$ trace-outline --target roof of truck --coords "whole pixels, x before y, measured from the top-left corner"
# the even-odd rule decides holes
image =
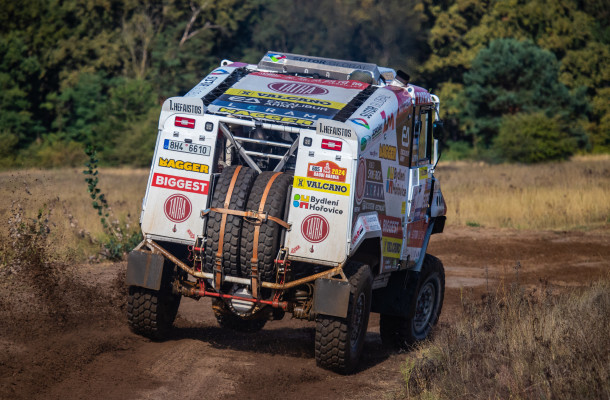
[[[379,67],[373,64],[298,55],[286,53],[268,52],[257,65],[239,63],[223,62],[223,66],[214,70],[189,92],[184,96],[201,98],[208,113],[294,125],[302,127],[313,127],[316,120],[323,118],[346,122],[378,90],[389,90],[399,98],[398,107],[405,102],[416,104],[432,102],[428,91],[412,85],[390,84],[395,76],[395,72],[388,68]],[[360,80],[350,79],[355,76]]]

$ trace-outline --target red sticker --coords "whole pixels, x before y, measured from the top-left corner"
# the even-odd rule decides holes
[[[183,222],[189,218],[191,214],[192,210],[192,205],[189,199],[185,196],[181,194],[176,194],[169,197],[165,202],[164,207],[164,211],[167,218],[171,221],[177,223]]]
[[[364,159],[360,159],[357,171],[356,186],[355,195],[357,203],[360,204],[364,195],[365,190],[366,176],[366,165]]]
[[[268,85],[268,88],[274,91],[282,93],[300,95],[315,95],[326,94],[330,91],[324,88],[308,84],[292,82],[276,82]]]
[[[304,238],[308,241],[312,243],[319,243],[325,240],[329,233],[329,224],[327,220],[322,216],[317,214],[312,215],[308,216],[302,221],[301,232]]]
[[[342,168],[334,162],[325,160],[317,163],[308,163],[308,167],[307,176],[313,178],[317,178],[326,180],[330,180],[340,182],[345,182],[347,169],[346,168]]]

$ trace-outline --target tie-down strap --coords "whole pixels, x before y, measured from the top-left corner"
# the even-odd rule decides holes
[[[217,212],[223,214],[231,215],[240,216],[244,217],[248,222],[260,224],[269,220],[274,222],[278,224],[287,229],[288,229],[292,226],[283,220],[273,216],[268,215],[268,213],[255,211],[247,211],[233,210],[225,208],[209,208],[200,212],[202,217],[212,212]]]
[[[226,227],[227,214],[222,214],[219,238],[218,249],[216,255],[215,261],[214,276],[214,281],[216,290],[220,290],[220,287],[222,283],[222,276],[223,270],[222,266],[223,256],[223,249],[225,229]],[[228,209],[234,188],[239,174],[242,167],[240,164],[236,168],[231,179],[230,183],[225,199],[224,204],[224,208]]]

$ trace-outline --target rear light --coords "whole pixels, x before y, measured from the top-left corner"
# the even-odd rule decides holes
[[[183,117],[178,117],[178,115],[175,119],[175,126],[193,129],[195,128],[195,119]]]
[[[342,143],[343,142],[334,140],[326,139],[322,139],[321,146],[322,149],[337,151],[341,151],[342,149]]]

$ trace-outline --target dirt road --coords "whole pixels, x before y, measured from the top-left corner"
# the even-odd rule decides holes
[[[408,354],[390,353],[382,348],[379,333],[378,315],[373,314],[369,325],[362,368],[352,376],[343,376],[317,368],[314,359],[314,324],[287,318],[281,321],[269,322],[261,333],[251,335],[224,331],[218,327],[211,311],[211,301],[183,299],[172,338],[164,343],[156,343],[132,334],[126,324],[120,282],[125,263],[82,266],[77,274],[93,276],[96,286],[62,288],[63,293],[79,305],[66,316],[60,313],[53,314],[53,307],[27,307],[28,302],[34,294],[2,288],[0,302],[0,399],[174,399],[374,399],[399,397],[403,386],[400,369]],[[555,288],[585,284],[610,271],[610,231],[582,232],[529,232],[494,230],[478,228],[448,228],[444,234],[433,237],[429,251],[443,260],[446,270],[447,290],[439,330],[456,320],[460,312],[460,295],[485,291],[518,280],[521,285],[534,285],[545,279]],[[84,291],[86,295],[73,295],[74,290]]]

